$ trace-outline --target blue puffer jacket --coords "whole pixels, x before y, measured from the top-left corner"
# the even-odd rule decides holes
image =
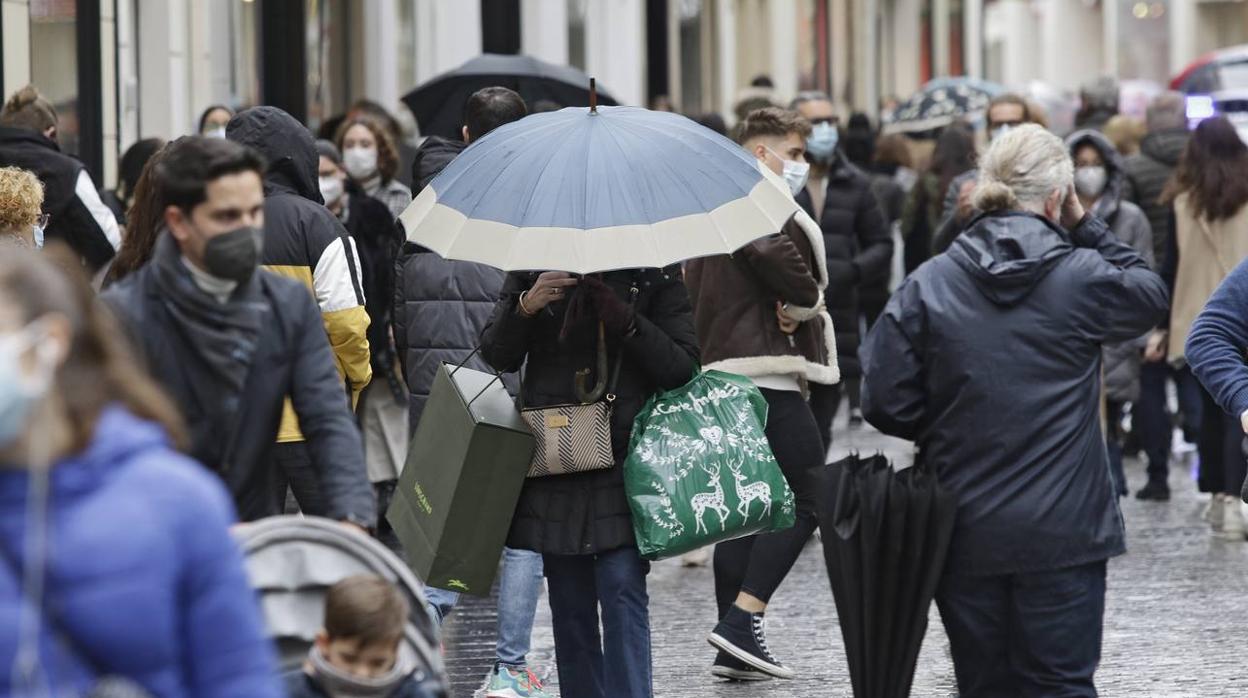
[[[229,497],[216,477],[191,460],[172,451],[161,429],[117,407],[102,413],[92,442],[84,452],[53,466],[48,516],[46,604],[56,621],[45,616],[39,639],[40,664],[56,695],[81,695],[95,673],[126,676],[161,698],[246,696],[266,698],[284,695],[273,647],[264,635],[255,596],[248,583],[239,550],[227,532],[235,517]],[[23,603],[14,567],[26,565],[25,524],[29,477],[25,471],[0,469],[0,634],[0,695],[9,691]]]

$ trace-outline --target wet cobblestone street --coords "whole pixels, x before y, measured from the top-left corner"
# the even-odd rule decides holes
[[[1176,463],[1169,478],[1174,497],[1169,503],[1144,503],[1131,499],[1122,500],[1130,552],[1110,562],[1103,658],[1097,684],[1103,696],[1156,696],[1170,698],[1248,695],[1248,673],[1244,669],[1248,630],[1242,619],[1248,604],[1248,544],[1213,539],[1201,517],[1207,497],[1198,494],[1187,470]],[[661,698],[803,698],[851,695],[842,641],[820,548],[812,542],[774,599],[768,614],[768,641],[776,655],[799,672],[798,680],[760,684],[727,684],[712,678],[707,671],[715,654],[705,640],[716,619],[711,568],[682,568],[677,560],[656,564],[649,580],[655,672],[655,695]],[[495,613],[493,600],[467,598],[446,629],[446,656],[455,681],[455,698],[473,696],[493,659]],[[920,658],[912,696],[955,696],[953,671],[939,617],[933,605],[928,634]],[[881,449],[897,462],[908,461],[906,444],[888,439],[868,429],[852,432],[838,430],[835,458],[853,448],[867,454]],[[546,677],[552,693],[557,693],[549,610],[544,599],[540,604],[530,661],[535,671]],[[1143,464],[1128,460],[1127,469],[1133,488],[1144,484]]]

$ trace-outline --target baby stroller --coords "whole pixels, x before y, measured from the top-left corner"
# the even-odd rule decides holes
[[[449,691],[449,683],[441,656],[438,632],[428,614],[421,584],[403,561],[378,541],[330,520],[299,516],[276,516],[235,527],[235,535],[243,549],[250,581],[259,594],[267,627],[278,648],[283,669],[288,670],[301,666],[323,622],[324,600],[328,588],[344,578],[358,574],[372,574],[388,580],[407,596],[411,609],[399,655],[400,665],[412,667],[413,675],[430,698],[445,698]]]

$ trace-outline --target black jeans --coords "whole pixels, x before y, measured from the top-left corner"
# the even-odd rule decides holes
[[[1026,698],[1095,697],[1094,675],[1100,660],[1106,585],[1106,561],[1057,570],[1010,575],[991,576],[945,575],[935,597],[950,641],[960,698],[1000,698],[1005,696]]]
[[[1147,471],[1150,482],[1166,484],[1168,476],[1168,464],[1171,447],[1172,429],[1167,409],[1166,386],[1167,379],[1173,379],[1176,385],[1183,432],[1189,439],[1195,440],[1200,430],[1202,407],[1202,388],[1188,369],[1175,369],[1164,363],[1144,363],[1141,368],[1140,379],[1141,385],[1139,398],[1133,406],[1133,431],[1138,434],[1139,443],[1148,460]]]
[[[1244,483],[1248,462],[1245,457],[1242,446],[1244,437],[1239,419],[1227,414],[1202,386],[1201,391],[1203,401],[1202,420],[1198,444],[1200,467],[1198,483],[1201,492],[1230,494],[1238,496]]]
[[[817,525],[815,481],[816,470],[823,465],[823,452],[811,408],[799,392],[761,389],[770,407],[765,432],[778,464],[795,496],[796,522],[792,528],[777,532],[756,535],[719,543],[714,553],[714,575],[719,617],[723,617],[741,591],[767,603],[793,566]]]
[[[306,441],[275,443],[272,451],[273,467],[276,477],[284,484],[279,490],[283,499],[283,508],[287,514],[300,513],[310,516],[327,516],[328,506],[310,456]],[[286,485],[288,485],[293,498],[286,497]]]
[[[823,460],[826,460],[826,455],[832,444],[832,424],[838,411],[842,393],[841,384],[827,385],[811,383],[809,387],[809,405],[814,417],[817,430],[823,445]]]

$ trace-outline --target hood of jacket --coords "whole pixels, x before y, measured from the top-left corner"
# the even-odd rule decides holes
[[[1170,129],[1147,134],[1141,141],[1141,153],[1151,159],[1171,167],[1176,167],[1189,139],[1190,133],[1185,129]]]
[[[1059,261],[1074,250],[1066,233],[1043,217],[1030,213],[1013,212],[1002,214],[987,214],[975,220],[950,248],[949,253],[956,263],[971,276],[979,290],[996,305],[1011,306],[1022,302]]]
[[[128,462],[146,451],[169,448],[167,437],[158,425],[140,419],[119,406],[110,406],[102,412],[97,422],[92,439],[84,450],[54,464],[51,471],[51,491],[55,497],[73,497],[91,493],[97,489],[120,463]],[[29,470],[0,468],[0,505],[24,502],[28,493]]]
[[[288,113],[276,107],[260,106],[245,110],[232,117],[227,126],[227,138],[256,150],[264,157],[268,165],[264,179],[266,195],[275,190],[292,191],[302,197],[320,204],[324,203],[320,193],[318,180],[319,158],[312,133]]]
[[[1126,172],[1124,166],[1124,159],[1110,141],[1099,131],[1087,129],[1072,133],[1066,140],[1068,151],[1073,159],[1079,149],[1085,145],[1090,145],[1096,148],[1105,167],[1107,175],[1105,190],[1090,211],[1105,221],[1112,221],[1120,205],[1126,181]]]
[[[430,136],[423,141],[415,154],[412,168],[413,196],[417,195],[461,152],[468,146],[464,142],[457,140],[452,140],[437,136]]]

